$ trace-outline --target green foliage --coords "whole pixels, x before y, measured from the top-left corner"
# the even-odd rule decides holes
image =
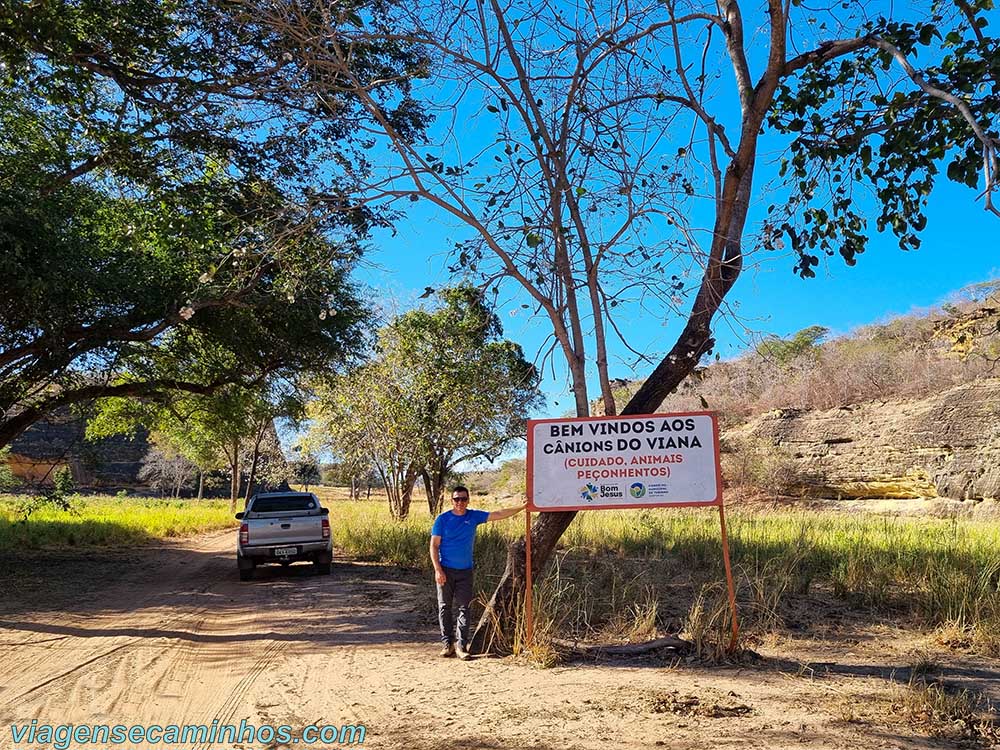
[[[440,291],[441,306],[433,310],[417,309],[397,317],[380,331],[374,360],[324,386],[312,408],[314,441],[328,444],[343,460],[361,471],[374,463],[385,482],[393,503],[403,503],[402,497],[419,474],[424,474],[432,500],[439,497],[448,473],[461,461],[478,457],[494,458],[523,433],[527,410],[537,401],[538,373],[517,344],[503,339],[500,320],[487,308],[480,293],[471,286],[463,285]]]
[[[314,484],[320,481],[321,475],[319,464],[314,457],[306,456],[293,462],[290,467],[291,479],[294,483],[298,484],[307,485]]]
[[[9,462],[10,456],[10,447],[0,449],[0,492],[5,492],[10,490],[17,486],[18,480],[14,475]]]
[[[410,494],[416,478],[415,463],[418,455],[417,430],[412,411],[408,410],[399,385],[392,379],[395,371],[376,360],[356,368],[349,373],[318,384],[316,388],[317,399],[308,405],[312,424],[308,441],[310,445],[329,447],[341,460],[341,472],[354,476],[368,475],[373,466],[387,490],[390,509],[395,518],[404,519],[409,511]]]
[[[18,502],[16,507],[22,521],[26,521],[41,509],[46,508],[67,512],[73,511],[74,507],[72,494],[76,487],[71,470],[68,466],[60,466],[53,471],[52,478],[52,485],[41,494],[30,496]]]
[[[238,495],[241,470],[257,454],[255,480],[275,484],[286,476],[285,460],[276,445],[269,451],[262,451],[272,430],[273,421],[280,417],[297,416],[301,407],[294,393],[279,393],[230,385],[207,395],[180,395],[166,402],[123,398],[102,399],[87,424],[86,435],[91,440],[118,434],[133,434],[140,424],[152,433],[154,442],[169,452],[176,452],[203,471],[228,468],[231,474],[231,499]],[[268,466],[268,459],[281,467]],[[270,468],[274,476],[267,476]]]
[[[13,134],[64,157],[58,165],[53,158],[37,179],[60,185],[92,170],[107,171],[134,184],[156,190],[210,167],[212,156],[233,175],[261,179],[298,188],[314,179],[328,156],[363,169],[358,151],[357,102],[342,91],[326,91],[321,102],[304,93],[299,83],[309,76],[294,41],[263,22],[266,6],[253,3],[220,3],[204,0],[168,4],[157,0],[102,0],[72,4],[54,0],[0,2],[0,56],[3,87],[20,98],[18,113],[36,112],[46,128],[40,133],[24,126]],[[393,124],[411,137],[418,136],[427,117],[408,100],[409,76],[425,64],[421,53],[400,43],[381,45],[353,44],[352,66],[362,76],[383,81],[376,89]],[[364,10],[376,24],[382,9],[374,5]]]
[[[467,472],[462,476],[461,483],[470,487],[476,495],[483,494],[498,497],[523,496],[526,491],[525,458],[511,458],[502,462],[498,468],[481,469],[477,471]]]
[[[178,390],[204,394],[226,383],[252,384],[270,376],[287,377],[340,362],[356,350],[363,310],[346,276],[370,227],[385,225],[391,214],[363,208],[331,212],[311,197],[320,192],[343,195],[342,176],[366,171],[355,102],[344,94],[329,94],[319,103],[294,84],[304,74],[289,40],[261,26],[252,4],[162,3],[156,0],[78,2],[1,0],[0,11],[0,225],[0,294],[10,302],[0,314],[0,348],[5,366],[0,384],[0,446],[48,411],[104,395],[159,396]],[[379,70],[386,83],[379,90],[392,121],[415,138],[428,119],[407,98],[409,79],[391,72],[417,68],[423,58],[403,45],[359,45],[356,60],[360,70]]]
[[[539,375],[533,365],[525,360],[521,346],[502,337],[502,324],[486,305],[480,292],[470,285],[464,284],[439,291],[443,306],[431,311],[420,309],[401,315],[380,332],[378,345],[379,359],[397,372],[395,377],[423,440],[424,463],[428,466],[438,464],[449,466],[470,458],[496,458],[513,439],[523,436],[527,411],[539,398],[537,387]]]
[[[373,468],[369,464],[359,467],[348,462],[331,462],[320,465],[320,483],[326,486],[350,487],[353,481],[368,487],[381,487],[381,479],[377,477]],[[313,435],[306,438],[317,439],[318,436]]]
[[[789,200],[771,205],[765,231],[765,246],[775,248],[788,236],[799,261],[794,269],[804,277],[812,277],[820,255],[839,253],[850,266],[866,248],[870,236],[869,216],[874,214],[877,231],[891,230],[903,250],[919,248],[919,234],[926,224],[926,200],[943,169],[948,179],[976,189],[984,163],[983,145],[955,105],[921,89],[913,80],[896,75],[898,68],[890,51],[873,43],[851,56],[810,64],[782,83],[768,117],[769,125],[793,138],[788,156],[782,159],[780,172],[790,191]],[[881,15],[866,22],[856,36],[891,43],[902,55],[921,66],[917,72],[929,86],[960,98],[978,124],[996,123],[1000,110],[1000,40],[988,33],[992,3],[957,3],[950,7],[936,3],[929,15],[912,24]],[[861,195],[870,190],[875,200]],[[995,128],[988,135],[996,140]]]
[[[512,494],[524,494],[526,491],[526,470],[525,459],[509,459],[502,464],[498,472],[498,481],[500,488],[504,489]]]
[[[75,490],[76,486],[71,469],[67,466],[62,466],[55,470],[53,477],[53,485],[52,496],[60,501],[64,501],[67,496]]]
[[[765,337],[764,341],[756,347],[756,355],[772,360],[780,366],[785,366],[802,356],[816,353],[819,344],[829,333],[829,329],[822,326],[811,326],[797,332],[789,338],[784,339],[772,334]]]

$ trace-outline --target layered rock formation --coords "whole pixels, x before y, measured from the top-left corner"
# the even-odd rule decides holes
[[[126,436],[116,436],[89,443],[84,438],[85,420],[64,411],[35,423],[11,444],[9,463],[16,477],[29,484],[50,484],[55,470],[61,467],[69,467],[78,486],[99,488],[118,487],[134,487],[141,484],[138,478],[142,460],[149,447],[146,432],[140,428],[134,439]]]
[[[821,411],[783,409],[761,415],[742,427],[727,431],[726,440],[735,448],[740,444],[770,447],[781,454],[790,465],[799,491],[815,497],[873,498],[944,497],[963,499],[1000,497],[1000,377],[965,384],[924,399],[874,402]]]

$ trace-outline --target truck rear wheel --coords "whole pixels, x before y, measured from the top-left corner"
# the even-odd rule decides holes
[[[331,561],[328,554],[322,554],[313,559],[313,565],[314,571],[319,575],[331,575]]]
[[[255,561],[241,556],[237,556],[237,562],[239,573],[240,581],[247,581],[252,579],[256,565]]]

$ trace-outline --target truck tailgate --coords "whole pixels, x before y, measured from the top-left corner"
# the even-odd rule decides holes
[[[307,515],[305,516],[293,516],[245,519],[248,525],[250,546],[255,546],[309,542],[317,542],[322,540],[322,515]]]

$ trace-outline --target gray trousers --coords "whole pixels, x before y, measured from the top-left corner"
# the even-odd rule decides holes
[[[455,629],[457,625],[459,645],[467,646],[469,641],[469,606],[473,596],[473,569],[464,570],[445,567],[446,581],[444,585],[436,585],[441,642],[446,645],[454,642]],[[453,621],[452,610],[453,599],[457,609],[457,621]]]

